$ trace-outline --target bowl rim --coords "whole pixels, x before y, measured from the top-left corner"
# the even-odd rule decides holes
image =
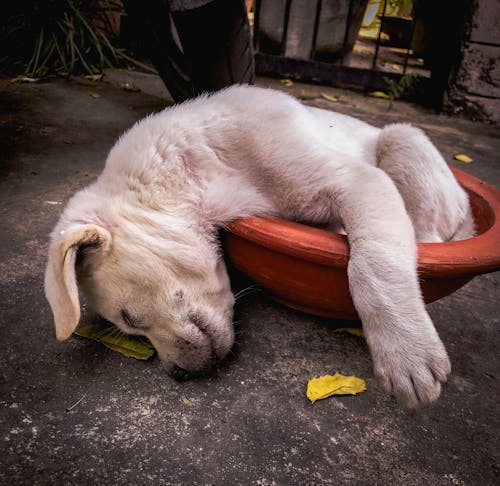
[[[475,194],[485,202],[495,217],[492,226],[477,236],[465,240],[437,243],[418,243],[418,273],[421,278],[449,277],[482,274],[500,269],[500,191],[483,181],[454,167],[450,167],[454,175],[464,189]],[[314,227],[276,217],[265,217],[253,216],[236,220],[229,225],[228,229],[230,233],[276,252],[323,265],[346,268],[349,257],[349,247],[347,237]]]

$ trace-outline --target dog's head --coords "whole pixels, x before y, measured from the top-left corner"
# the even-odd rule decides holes
[[[53,311],[57,337],[60,341],[67,339],[76,328],[80,318],[79,289],[83,292],[90,306],[100,315],[128,334],[144,335],[151,341],[168,371],[175,372],[184,370],[190,373],[204,372],[211,368],[216,360],[223,359],[232,346],[234,339],[232,320],[234,300],[224,262],[214,241],[201,235],[200,231],[177,221],[169,223],[168,219],[153,220],[161,215],[144,215],[124,218],[118,223],[72,222],[63,217],[52,234],[45,278],[45,293]]]

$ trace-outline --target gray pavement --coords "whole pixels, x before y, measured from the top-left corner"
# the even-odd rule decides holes
[[[492,485],[500,483],[500,437],[499,274],[482,275],[451,296],[428,307],[452,360],[453,373],[438,403],[413,415],[404,411],[378,388],[373,378],[367,346],[362,339],[333,331],[340,323],[296,313],[270,301],[260,292],[238,300],[238,345],[231,360],[211,377],[179,383],[166,376],[157,359],[147,362],[128,359],[96,343],[73,337],[61,344],[55,339],[50,310],[43,296],[43,277],[48,235],[67,198],[96,177],[115,138],[139,118],[169,103],[157,77],[112,71],[102,84],[80,79],[29,84],[13,84],[0,80],[0,413],[0,483],[16,485],[331,485]],[[437,115],[422,108],[397,102],[388,110],[388,102],[345,91],[295,84],[288,89],[276,80],[260,79],[258,83],[306,95],[308,103],[353,114],[379,126],[392,121],[410,121],[426,129],[449,162],[500,187],[500,128]],[[337,371],[365,378],[368,390],[360,395],[326,399],[311,406],[304,394],[310,377]],[[142,88],[141,92],[126,92],[118,86],[127,75]],[[455,153],[465,153],[475,160],[467,165],[452,160]],[[321,98],[321,93],[341,95],[337,104]]]

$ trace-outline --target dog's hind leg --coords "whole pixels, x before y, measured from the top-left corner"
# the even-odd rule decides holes
[[[421,130],[407,124],[393,124],[381,129],[376,148],[377,165],[389,175],[396,185],[404,200],[406,209],[414,225],[417,241],[435,242],[464,239],[474,235],[474,224],[467,195],[456,181],[452,173],[438,150]]]

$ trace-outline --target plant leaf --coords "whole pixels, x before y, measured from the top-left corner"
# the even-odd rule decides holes
[[[281,83],[287,87],[289,87],[293,86],[293,81],[292,81],[289,79],[281,79]]]
[[[90,324],[77,328],[74,332],[76,335],[94,340],[101,343],[114,351],[116,351],[127,357],[130,357],[141,360],[148,360],[155,354],[155,350],[152,345],[148,341],[141,337],[125,335],[114,335],[107,333],[107,329],[101,325],[97,324]]]
[[[352,334],[359,337],[364,337],[364,334],[362,329],[358,328],[338,328],[333,331],[335,332],[343,332]]]
[[[337,102],[339,99],[339,97],[337,96],[327,94],[322,92],[321,94],[320,92],[321,97],[328,101],[333,102]]]
[[[382,91],[374,91],[369,93],[368,92],[368,96],[373,97],[387,99],[391,99],[391,97],[386,93]]]
[[[317,95],[316,94],[307,92],[305,89],[301,89],[300,93],[296,96],[298,96],[298,98],[305,100],[309,99],[313,99],[317,97]]]
[[[473,162],[473,159],[468,156],[464,154],[456,154],[454,157],[455,159],[465,163],[469,163]]]
[[[306,394],[308,399],[313,403],[318,400],[326,398],[333,395],[354,395],[366,391],[366,385],[364,380],[355,376],[345,376],[337,372],[334,375],[325,375],[317,378],[313,378],[308,382]]]
[[[140,88],[133,83],[129,82],[122,82],[120,86],[123,89],[126,91],[133,92],[140,92],[141,90]]]

